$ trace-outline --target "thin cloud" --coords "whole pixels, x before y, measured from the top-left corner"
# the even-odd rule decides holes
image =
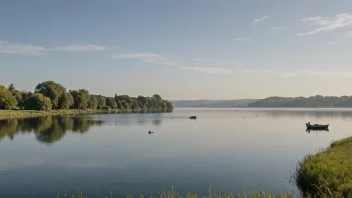
[[[230,69],[222,67],[211,67],[198,66],[194,67],[181,67],[181,69],[190,70],[201,73],[214,74],[218,74],[227,75],[237,73],[274,73],[279,73],[281,74],[283,72],[280,72],[270,69]]]
[[[30,44],[24,44],[10,43],[6,41],[0,41],[0,53],[3,54],[12,54],[31,55],[39,55],[43,54],[46,50],[44,47],[32,45]]]
[[[326,17],[322,17],[318,16],[306,18],[299,20],[302,22],[307,22],[315,26],[319,27],[311,31],[304,33],[299,33],[298,36],[303,36],[316,34],[321,32],[325,32],[332,31],[336,29],[347,27],[352,25],[352,14],[348,13],[344,13],[334,16]]]
[[[293,78],[297,77],[297,74],[290,72],[285,72],[287,73],[283,73],[282,76],[285,77],[289,78]]]
[[[100,51],[107,50],[108,48],[104,46],[94,45],[66,45],[68,46],[56,47],[48,50],[55,51],[60,51],[77,52],[85,52]]]
[[[231,69],[220,67],[206,67],[198,66],[196,67],[181,67],[181,69],[190,70],[196,72],[210,74],[214,74],[229,75],[237,73],[248,73],[246,74],[257,73],[265,74],[278,75],[287,78],[293,78],[304,75],[320,77],[327,77],[348,78],[352,78],[352,71],[347,71],[343,72],[339,71],[325,71],[303,70],[289,70],[283,71],[271,69]]]
[[[331,44],[339,44],[339,42],[333,41],[331,41],[327,43]]]
[[[295,70],[295,72],[305,74],[316,76],[323,77],[339,77],[352,78],[352,72],[344,72],[328,71],[320,71],[304,70]]]
[[[25,44],[11,43],[7,41],[0,41],[0,53],[3,54],[10,54],[31,55],[41,55],[47,52],[58,51],[79,52],[100,51],[108,49],[107,47],[95,45],[70,45],[58,47],[48,48],[43,47],[30,44]]]
[[[268,16],[264,16],[262,17],[253,19],[253,24],[256,24],[263,21],[268,18],[270,17]]]
[[[197,59],[192,59],[196,62],[198,62],[197,65],[200,61],[201,63],[199,64],[201,64],[205,65],[203,64],[219,65],[240,65],[245,63],[244,61],[238,60],[219,60],[213,59],[195,58]]]
[[[289,43],[308,43],[310,41],[303,41],[296,40],[292,41],[289,41]]]
[[[190,70],[197,72],[209,74],[220,74],[224,75],[233,74],[234,72],[235,71],[230,69],[219,67],[181,67],[181,69]]]
[[[239,64],[243,64],[246,62],[237,60],[234,60],[230,61],[220,61],[217,63],[227,65]]]
[[[131,53],[127,54],[115,54],[111,57],[117,59],[133,59],[148,62],[155,62],[164,64],[169,65],[175,65],[177,64],[173,62],[168,60],[162,56],[154,53]]]
[[[236,38],[236,41],[240,41],[247,40],[251,39],[251,37],[239,37],[241,38]]]
[[[352,31],[350,31],[345,34],[348,38],[349,37],[352,38]]]
[[[250,73],[278,73],[278,71],[270,69],[239,69],[235,71],[241,72]]]

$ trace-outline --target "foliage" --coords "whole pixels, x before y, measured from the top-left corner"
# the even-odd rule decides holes
[[[101,109],[106,106],[106,100],[104,96],[99,95],[97,99],[98,99],[98,104],[97,108]]]
[[[88,107],[88,103],[90,99],[90,95],[88,91],[84,89],[79,89],[78,91],[74,90],[72,91],[70,90],[71,95],[73,96],[74,102],[74,106],[78,109],[87,109]]]
[[[102,107],[102,110],[105,110],[110,111],[111,109],[111,107],[109,106],[106,106]]]
[[[107,97],[106,100],[106,106],[108,106],[112,109],[116,109],[117,108],[117,104],[114,99],[115,98],[109,97]]]
[[[89,100],[88,103],[88,107],[89,109],[93,109],[93,110],[97,109],[98,105],[98,96],[92,95],[91,95]]]
[[[74,104],[72,95],[68,92],[69,93],[65,93],[60,96],[59,101],[59,109],[69,109],[71,105],[72,106]]]
[[[209,194],[205,196],[202,196],[195,193],[187,193],[186,195],[182,195],[176,192],[175,192],[172,187],[172,190],[167,192],[162,192],[160,193],[156,196],[149,196],[152,198],[206,198],[291,198],[295,197],[288,192],[274,194],[270,193],[266,193],[261,190],[251,193],[242,193],[238,194],[226,193],[213,193],[210,188],[209,190]],[[79,198],[87,198],[87,196],[78,188],[79,189],[75,192],[69,193],[65,191],[62,195],[59,194],[55,197],[59,198],[64,197]],[[113,196],[113,192],[111,191],[105,196],[103,197],[108,198],[112,198]],[[132,198],[134,197],[130,195],[126,197],[128,198]],[[141,195],[137,197],[144,198],[144,197],[145,196]]]
[[[162,99],[160,95],[155,94],[151,97],[138,96],[137,98],[130,97],[127,95],[115,95],[114,99],[117,105],[117,108],[123,110],[146,110],[144,111],[151,110],[164,110],[169,109],[169,110],[173,109],[172,103],[168,101]]]
[[[20,102],[22,100],[22,96],[20,92],[17,90],[16,89],[14,85],[15,84],[10,84],[8,87],[8,89],[16,99],[17,102]]]
[[[10,91],[3,86],[0,85],[0,109],[10,109],[16,107],[16,106],[18,103],[16,99]]]
[[[32,110],[51,110],[52,108],[52,104],[50,98],[47,97],[40,93],[35,93],[29,97],[25,102],[25,109]]]
[[[317,96],[312,96],[307,98],[303,97],[298,97],[294,98],[290,97],[271,97],[260,100],[257,101],[249,104],[248,106],[251,107],[352,107],[352,96],[344,96],[340,97],[328,96],[325,97],[320,95],[315,95]]]
[[[74,99],[70,92],[68,92],[66,93],[69,103],[69,107],[72,107],[74,104]]]
[[[100,95],[90,95],[88,91],[84,89],[66,91],[65,87],[53,81],[46,81],[37,85],[35,89],[35,96],[30,92],[18,91],[13,84],[9,84],[8,89],[0,85],[0,109],[8,109],[15,108],[18,103],[19,109],[46,109],[44,110],[53,109],[93,109],[91,110],[102,109],[106,106],[108,106],[112,109],[117,109],[117,112],[121,110],[125,112],[150,111],[159,111],[172,110],[173,106],[171,102],[162,99],[161,95],[155,94],[151,97],[137,96],[139,97],[131,97],[127,95],[116,95],[113,97],[108,97]],[[46,104],[47,100],[46,98],[49,98],[52,105],[51,107]]]
[[[11,92],[12,92],[16,91],[15,86],[15,85],[11,83],[8,87],[7,89]]]
[[[51,101],[53,108],[56,109],[59,107],[59,99],[65,92],[66,94],[66,88],[59,84],[52,81],[48,81],[41,83],[36,86],[35,91],[36,93],[40,93],[47,97],[49,97]]]
[[[297,166],[295,176],[296,184],[301,191],[307,195],[318,197],[322,197],[322,195],[329,195],[329,197],[352,197],[352,137],[350,137],[339,141],[333,142],[330,147],[322,151],[315,155],[309,155],[302,160]]]
[[[18,102],[18,106],[24,108],[25,104],[25,100],[26,101],[33,95],[31,94],[33,93],[29,92],[22,91],[21,93],[20,91],[21,97],[22,99]]]

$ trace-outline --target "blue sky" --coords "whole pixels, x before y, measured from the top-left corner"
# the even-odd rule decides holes
[[[248,0],[244,1],[226,0],[182,0],[174,1],[152,0],[147,1],[133,0],[118,1],[68,0],[55,1],[39,0],[24,1],[16,0],[2,1],[0,8],[0,84],[7,85],[13,82],[19,90],[33,90],[38,83],[48,80],[57,81],[69,89],[87,88],[91,93],[107,95],[126,94],[134,96],[158,94],[167,99],[221,99],[262,98],[271,96],[352,95],[352,69],[352,1],[310,0],[283,1],[279,0]]]

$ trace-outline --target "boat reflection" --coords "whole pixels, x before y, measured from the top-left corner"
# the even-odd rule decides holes
[[[306,132],[309,133],[312,131],[315,132],[329,132],[329,129],[306,129]]]

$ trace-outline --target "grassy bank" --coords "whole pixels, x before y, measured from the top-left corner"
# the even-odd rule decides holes
[[[92,114],[113,113],[136,113],[155,112],[160,112],[160,110],[143,111],[131,110],[122,110],[116,109],[104,110],[96,109],[98,110],[94,110],[90,109],[86,110],[68,109],[70,110],[51,110],[47,111],[27,110],[0,110],[0,119],[15,118],[37,117],[41,116],[54,115],[77,115]],[[173,110],[171,110],[166,110],[162,112],[169,112]]]
[[[287,192],[287,193],[276,194],[266,193],[260,190],[256,192],[252,193],[242,193],[238,194],[226,193],[214,193],[210,191],[208,195],[204,196],[199,195],[194,193],[189,193],[185,195],[182,195],[172,190],[168,192],[159,193],[159,195],[157,196],[150,196],[150,197],[151,198],[200,198],[293,198],[294,196]],[[90,198],[78,190],[79,191],[71,194],[67,193],[62,194],[58,194],[56,198]],[[107,195],[101,197],[105,198],[113,198],[113,192],[111,192]],[[139,198],[149,197],[149,196],[146,196],[140,195]],[[128,198],[133,198],[133,196],[128,195],[130,196],[125,196]]]
[[[306,157],[298,164],[295,177],[298,188],[306,195],[321,197],[322,195],[325,197],[352,197],[352,137],[333,142],[330,147],[314,155],[310,155]]]

